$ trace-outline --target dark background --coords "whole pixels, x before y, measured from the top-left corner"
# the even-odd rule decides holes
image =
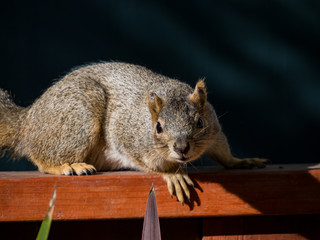
[[[274,163],[289,163],[318,162],[320,106],[320,70],[319,66],[320,48],[320,4],[316,1],[273,1],[269,0],[253,1],[128,1],[119,0],[61,1],[7,1],[1,5],[1,40],[0,88],[8,90],[13,94],[16,103],[23,106],[29,105],[45,91],[53,82],[76,66],[98,61],[118,60],[143,65],[165,75],[176,78],[194,85],[199,77],[206,77],[209,94],[209,100],[215,107],[234,154],[240,157],[256,156],[269,158]],[[0,162],[0,170],[31,170],[33,165],[24,160],[13,163],[4,157]]]

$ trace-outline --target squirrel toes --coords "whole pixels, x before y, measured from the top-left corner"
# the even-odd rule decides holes
[[[264,167],[267,160],[256,158],[240,159],[232,156],[225,136],[222,131],[213,107],[207,101],[207,93],[205,84],[203,80],[199,80],[194,89],[182,82],[155,73],[141,66],[117,62],[109,62],[85,66],[72,71],[45,91],[43,95],[30,106],[25,108],[19,107],[13,103],[8,93],[0,89],[0,147],[3,151],[7,151],[18,157],[26,157],[38,167],[39,171],[47,173],[63,175],[75,175],[92,174],[97,171],[124,169],[140,170],[161,175],[167,183],[170,194],[175,194],[182,204],[185,197],[190,198],[188,186],[193,186],[193,182],[181,168],[182,165],[194,160],[205,154],[227,168],[241,168]]]

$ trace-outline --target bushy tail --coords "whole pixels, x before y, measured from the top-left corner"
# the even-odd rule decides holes
[[[0,90],[0,153],[2,148],[2,150],[13,150],[15,146],[15,140],[20,128],[21,114],[24,108],[18,106],[13,103],[9,94],[5,91],[1,89]]]

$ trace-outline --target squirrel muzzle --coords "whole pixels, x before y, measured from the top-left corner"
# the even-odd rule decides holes
[[[191,146],[190,142],[186,139],[182,138],[178,138],[173,144],[172,146],[173,152],[172,150],[171,156],[175,159],[179,161],[185,161],[183,162],[190,160],[191,156],[190,155],[191,150]]]

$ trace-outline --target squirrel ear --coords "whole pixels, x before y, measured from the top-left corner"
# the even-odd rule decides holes
[[[198,107],[200,111],[204,113],[205,111],[205,106],[207,99],[207,93],[205,84],[204,80],[206,79],[202,78],[200,79],[199,79],[196,85],[194,92],[191,94],[190,98],[191,102],[195,103]]]
[[[156,93],[152,92],[150,92],[147,98],[147,102],[150,113],[151,113],[153,122],[156,122],[158,118],[158,116],[160,112],[164,106],[164,101],[159,97],[158,97]]]

